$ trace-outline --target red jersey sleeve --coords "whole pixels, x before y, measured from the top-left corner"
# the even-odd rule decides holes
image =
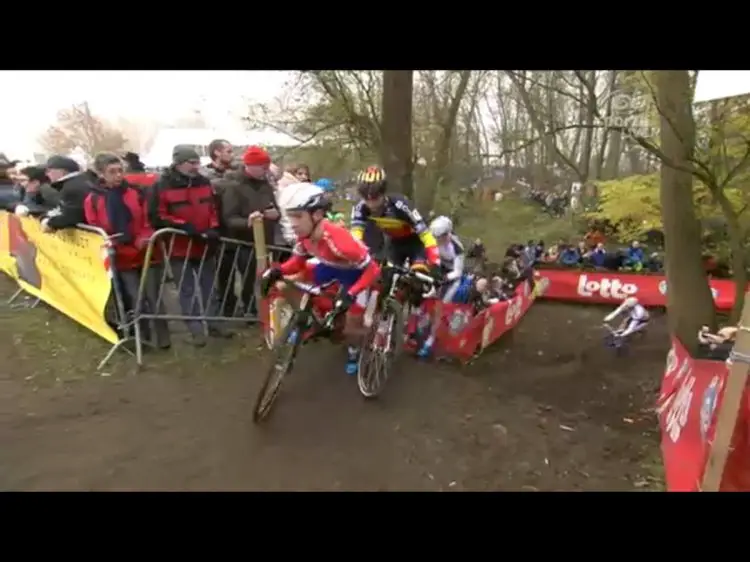
[[[365,245],[355,238],[351,232],[345,228],[326,221],[323,227],[323,239],[326,243],[327,248],[330,252],[332,261],[340,262],[359,269],[364,269],[370,260],[369,253]]]

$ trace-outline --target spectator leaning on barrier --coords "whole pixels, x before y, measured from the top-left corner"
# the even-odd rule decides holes
[[[253,223],[255,219],[262,219],[266,243],[273,244],[277,221],[280,217],[273,186],[269,182],[267,177],[271,162],[269,154],[262,147],[250,146],[243,155],[243,168],[227,174],[219,184],[221,188],[223,222],[226,227],[229,237],[247,242],[254,243]],[[242,248],[239,252],[237,262],[240,273],[248,272],[243,281],[242,298],[246,306],[253,300],[256,264],[255,253]],[[226,282],[230,281],[231,271],[220,271]],[[232,304],[230,310],[234,309],[233,292],[229,291],[228,305]]]
[[[123,178],[123,164],[115,153],[101,153],[94,158],[94,169],[101,177],[97,185],[93,186],[84,201],[84,212],[87,225],[103,229],[111,238],[115,254],[114,267],[115,281],[119,287],[126,313],[132,314],[135,310],[147,248],[153,229],[148,223],[145,196],[142,190],[127,183]],[[166,314],[159,302],[159,284],[162,278],[161,268],[152,263],[148,268],[141,312]],[[142,338],[157,347],[165,349],[171,346],[168,324],[165,320],[153,320],[153,332],[150,320],[140,322]]]
[[[206,251],[206,243],[219,240],[219,219],[212,186],[209,179],[199,174],[200,158],[195,150],[187,146],[177,146],[173,153],[173,164],[164,172],[148,192],[147,199],[149,221],[155,229],[170,228],[183,231],[187,236],[176,235],[173,245],[165,240],[167,248],[171,247],[171,253],[168,257],[174,279],[178,281],[180,307],[185,316],[202,316],[194,300],[195,290],[199,290],[205,316],[215,317],[220,313],[217,290],[212,286],[217,263],[211,253]],[[202,346],[206,344],[203,332],[203,323],[197,319],[185,320],[195,346]],[[208,322],[209,335],[216,337],[231,337],[214,322]]]
[[[578,250],[575,246],[567,245],[563,249],[560,254],[560,263],[565,266],[570,267],[574,267],[578,265],[581,259],[581,256]]]
[[[644,252],[638,241],[632,241],[630,246],[627,251],[624,263],[624,267],[637,271],[642,270],[644,265]]]
[[[89,170],[81,171],[80,166],[73,159],[62,156],[53,156],[47,161],[46,170],[47,175],[51,181],[51,186],[60,192],[60,207],[49,212],[41,222],[44,231],[50,231],[67,228],[72,228],[85,221],[83,203],[91,188],[98,183],[98,177],[95,172]]]
[[[590,259],[591,263],[594,267],[601,268],[605,267],[606,263],[607,256],[607,252],[605,248],[604,249],[604,244],[600,242],[596,245],[595,249],[591,251],[590,255]]]
[[[51,186],[44,167],[38,166],[30,166],[21,170],[21,185],[23,192],[23,200],[15,206],[14,213],[19,216],[38,215],[42,215],[57,207],[60,203],[60,193]]]

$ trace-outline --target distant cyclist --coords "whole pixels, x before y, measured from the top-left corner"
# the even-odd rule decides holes
[[[335,303],[337,309],[357,314],[347,314],[345,333],[353,333],[358,329],[360,315],[367,303],[367,290],[379,279],[380,269],[376,261],[372,260],[366,247],[345,228],[333,224],[324,217],[330,203],[324,193],[319,187],[309,183],[294,185],[293,195],[283,205],[297,239],[292,255],[287,261],[266,271],[262,278],[264,294],[278,280],[309,270],[312,274],[314,283],[321,284],[334,280],[340,282],[340,291]],[[356,375],[359,355],[359,346],[349,345],[346,372],[351,375]]]
[[[453,224],[450,218],[443,216],[438,216],[430,223],[430,230],[437,242],[441,268],[444,274],[445,283],[442,296],[444,302],[449,303],[453,301],[461,285],[465,264],[465,253],[463,245],[460,240],[453,232]]]
[[[430,230],[437,242],[442,272],[446,283],[442,287],[440,296],[443,303],[466,302],[472,289],[473,281],[471,277],[464,275],[465,259],[464,247],[459,239],[453,232],[453,223],[447,216],[438,216],[430,223]],[[421,357],[426,357],[430,355],[442,312],[442,306],[437,306],[432,319],[430,333],[417,353]]]
[[[637,332],[639,332],[646,328],[650,320],[650,316],[648,312],[639,302],[637,298],[633,297],[627,297],[619,307],[605,318],[605,323],[608,323],[623,315],[624,317],[618,329],[614,331],[614,335],[619,338],[624,339]]]

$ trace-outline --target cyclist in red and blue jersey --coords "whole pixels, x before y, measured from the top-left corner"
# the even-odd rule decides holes
[[[294,194],[285,202],[284,209],[297,238],[292,257],[279,266],[270,269],[263,275],[264,293],[274,282],[307,270],[312,274],[314,283],[323,284],[334,280],[339,282],[340,290],[335,302],[335,307],[342,312],[347,311],[345,333],[353,334],[361,321],[361,314],[366,306],[368,291],[379,278],[380,268],[376,261],[372,260],[366,247],[345,228],[330,222],[324,217],[331,205],[321,188],[307,182],[287,188]],[[356,374],[359,356],[359,346],[349,345],[346,372],[351,375]]]

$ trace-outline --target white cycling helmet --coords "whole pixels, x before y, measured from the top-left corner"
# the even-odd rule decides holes
[[[439,237],[443,236],[452,232],[453,226],[451,219],[445,216],[438,216],[431,222],[430,226],[430,230],[434,237]]]
[[[324,209],[328,206],[328,202],[321,188],[311,183],[306,182],[291,185],[284,189],[279,199],[280,206],[286,211],[314,211],[320,209]]]
[[[623,305],[624,309],[629,309],[634,307],[640,303],[636,297],[628,297],[623,301]]]

